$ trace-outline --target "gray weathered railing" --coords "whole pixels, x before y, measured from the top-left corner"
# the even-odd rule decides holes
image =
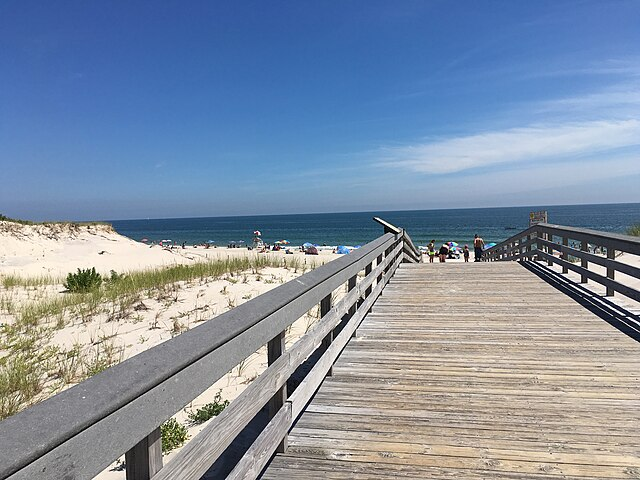
[[[391,224],[378,217],[373,217],[374,220],[384,226],[384,233],[402,234],[403,244],[403,251],[405,258],[405,260],[411,263],[417,263],[421,262],[422,254],[413,242],[406,231]]]
[[[616,292],[640,302],[640,291],[616,280],[616,272],[640,279],[640,268],[616,260],[617,253],[627,253],[640,256],[640,238],[592,230],[542,223],[526,229],[484,252],[484,258],[488,261],[521,260],[546,260],[549,266],[556,264],[560,265],[564,274],[573,271],[580,275],[582,284],[592,280],[606,287],[606,296],[612,296]],[[606,268],[606,276],[589,269],[589,264],[595,264]],[[580,264],[570,261],[571,257],[580,260]],[[554,251],[559,252],[559,256],[554,255]]]
[[[41,403],[0,422],[0,479],[81,479],[92,478],[125,453],[127,480],[199,479],[263,407],[269,404],[270,422],[227,478],[255,478],[275,451],[286,449],[287,432],[326,375],[330,375],[332,365],[401,262],[420,261],[419,253],[405,232],[384,222],[386,233],[367,245],[299,277],[185,333],[125,361]],[[212,385],[234,367],[266,344],[269,367],[249,385],[242,394],[185,446],[166,466],[162,465],[160,425]],[[316,305],[320,305],[321,317],[314,327],[286,351],[284,340],[286,328]],[[292,394],[287,396],[287,379],[318,348],[324,349],[322,355]],[[348,292],[339,302],[332,306],[333,291],[346,284]],[[344,321],[338,333],[335,328]]]

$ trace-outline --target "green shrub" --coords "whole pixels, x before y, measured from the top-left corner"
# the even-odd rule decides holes
[[[96,290],[99,288],[102,283],[102,278],[100,274],[96,273],[94,266],[93,268],[81,270],[79,267],[77,273],[69,273],[65,283],[63,284],[65,288],[71,292],[84,293]]]
[[[161,432],[162,452],[167,453],[174,449],[183,445],[188,438],[188,435],[186,427],[178,422],[173,418],[170,419],[160,426]]]
[[[635,236],[640,236],[640,224],[635,224],[628,228],[627,233],[628,235]]]
[[[188,417],[191,422],[195,424],[200,424],[220,414],[229,404],[229,400],[222,400],[221,391],[219,391],[215,396],[213,402],[205,405],[201,408],[188,413]]]

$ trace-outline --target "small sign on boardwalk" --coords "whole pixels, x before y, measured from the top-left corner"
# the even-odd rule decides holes
[[[546,210],[544,211],[530,212],[530,219],[529,226],[531,226],[535,225],[539,223],[547,223],[548,221],[547,211]]]

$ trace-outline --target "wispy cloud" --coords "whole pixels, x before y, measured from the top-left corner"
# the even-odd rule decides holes
[[[595,114],[605,115],[609,112],[619,118],[626,115],[637,116],[640,106],[640,85],[636,84],[627,84],[625,85],[618,85],[601,91],[583,95],[563,98],[541,102],[533,109],[538,113],[548,113],[553,112]]]
[[[552,124],[531,126],[484,133],[405,146],[385,148],[380,152],[381,164],[388,166],[402,167],[416,172],[436,174],[446,174],[495,165],[530,162],[542,159],[556,159],[591,154],[640,144],[640,121],[634,119],[617,121],[598,121],[559,125]]]

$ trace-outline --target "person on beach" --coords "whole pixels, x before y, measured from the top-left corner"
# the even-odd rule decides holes
[[[433,263],[436,254],[435,247],[435,240],[431,240],[427,247],[427,251],[429,258],[429,263]]]
[[[475,234],[474,239],[474,261],[476,262],[480,262],[481,260],[484,243],[483,239],[477,234]]]
[[[444,244],[440,247],[439,252],[439,257],[440,263],[445,263],[446,258],[449,252],[449,249],[447,244]]]
[[[470,253],[468,245],[464,245],[463,252],[464,260],[465,262],[469,262],[469,259]]]

